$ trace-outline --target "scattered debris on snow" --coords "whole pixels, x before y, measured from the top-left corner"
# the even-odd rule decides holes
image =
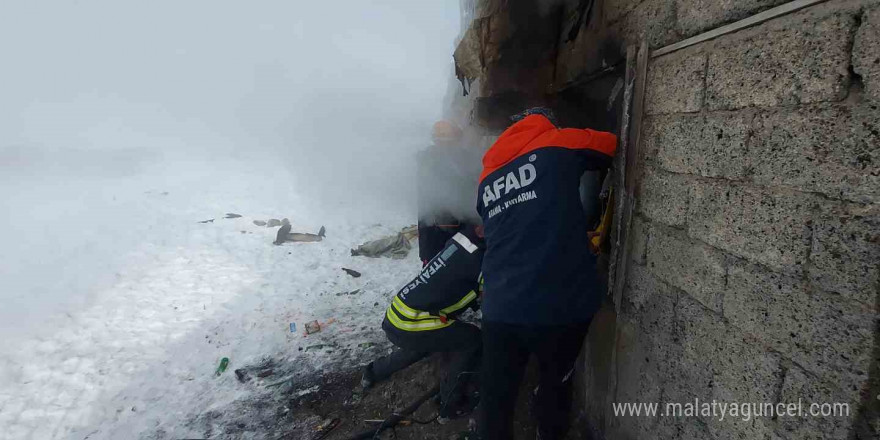
[[[257,370],[245,368],[240,369],[236,369],[234,372],[239,382],[244,383],[248,382],[253,378],[250,376],[254,376],[259,379],[264,379],[273,375],[274,375],[274,370],[270,368],[261,370]]]
[[[361,289],[355,289],[357,290],[349,291],[345,291],[336,293],[336,296],[342,296],[351,295],[355,295],[359,293]]]
[[[289,233],[284,241],[295,242],[319,242],[323,240],[323,237],[319,235],[308,233]]]
[[[345,268],[343,266],[342,270],[346,272],[349,275],[355,278],[358,278],[362,276],[363,275],[359,272],[351,269]]]
[[[286,223],[280,228],[273,243],[277,245],[283,244],[285,242],[319,242],[323,241],[324,233],[325,229],[322,227],[318,234],[291,232],[291,227],[289,223]]]
[[[273,193],[261,200],[259,192],[237,184],[242,179],[198,179],[179,185],[191,191],[178,197],[144,197],[141,180],[126,187],[131,194],[117,193],[121,205],[134,214],[125,222],[136,229],[138,238],[90,260],[85,272],[99,275],[111,266],[110,281],[88,288],[96,294],[87,307],[70,309],[56,317],[47,318],[49,333],[18,338],[0,357],[0,407],[0,424],[11,438],[138,438],[149,440],[176,438],[272,438],[291,431],[302,434],[282,438],[311,438],[319,421],[289,405],[290,393],[362,365],[388,346],[380,327],[382,311],[370,304],[387,303],[387,297],[420,265],[416,257],[403,260],[379,259],[352,263],[347,251],[354,245],[398,230],[409,217],[393,212],[383,227],[344,219],[326,219],[335,239],[324,239],[324,246],[302,246],[289,255],[286,249],[262,246],[239,233],[242,229],[261,237],[272,232],[244,225],[255,220],[246,214],[242,223],[213,221],[226,215],[215,208],[232,202],[244,212],[263,212],[283,206],[299,210],[298,223],[319,225],[292,195],[280,201]],[[355,265],[371,278],[362,286],[339,274],[340,267]],[[245,369],[266,355],[277,360],[277,366]],[[304,323],[317,318],[322,331],[304,337]],[[220,216],[199,222],[213,227],[193,227],[191,219],[208,212]],[[344,417],[343,429],[375,414],[357,418]],[[222,357],[228,358],[224,372],[215,377]],[[336,412],[347,394],[330,404]],[[106,235],[108,241],[118,242],[122,236]],[[378,348],[358,347],[371,340]],[[60,367],[66,374],[49,374]],[[330,326],[329,316],[341,318]],[[287,323],[292,332],[280,331]],[[119,267],[106,264],[118,260]],[[345,298],[334,294],[345,290]],[[316,235],[325,236],[326,227]]]
[[[402,259],[406,257],[412,247],[410,241],[418,236],[418,231],[417,226],[413,225],[405,228],[399,233],[376,240],[370,241],[358,246],[357,249],[351,249],[351,256],[364,256],[373,258],[388,257],[395,259]]]
[[[301,390],[293,394],[294,397],[300,397],[317,392],[320,390],[320,385],[317,385]]]
[[[283,244],[286,240],[292,227],[288,224],[282,226],[276,234],[276,238],[273,244],[278,245]]]
[[[316,320],[305,324],[305,328],[306,334],[312,334],[317,333],[321,331],[321,327],[318,321]]]

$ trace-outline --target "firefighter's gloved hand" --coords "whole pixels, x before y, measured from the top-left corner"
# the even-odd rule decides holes
[[[600,255],[600,250],[602,233],[598,231],[588,231],[588,244],[590,251],[596,255]]]

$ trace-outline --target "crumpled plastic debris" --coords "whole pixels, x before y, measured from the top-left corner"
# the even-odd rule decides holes
[[[372,258],[387,257],[395,259],[402,259],[406,257],[412,247],[410,241],[418,236],[418,231],[417,226],[413,225],[404,229],[395,235],[390,236],[367,242],[350,251],[352,256],[364,256]]]

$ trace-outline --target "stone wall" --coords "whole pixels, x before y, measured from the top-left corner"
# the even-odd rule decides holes
[[[602,433],[608,438],[746,438],[777,439],[880,438],[880,358],[878,330],[880,279],[880,1],[831,1],[692,47],[650,60],[648,75],[637,214],[633,224],[631,261],[621,312],[617,317],[616,382],[609,400],[616,402],[688,402],[699,401],[798,403],[849,403],[851,417],[821,418],[758,418],[720,421],[712,417],[608,417]],[[654,49],[782,3],[778,1],[608,0],[602,2],[601,18],[612,25],[619,22],[624,41],[643,33]],[[572,67],[565,75],[576,75],[587,67]]]
[[[630,261],[622,304],[612,304],[610,297],[593,322],[576,380],[581,388],[578,434],[589,430],[595,438],[730,439],[880,439],[880,108],[880,0],[831,0],[649,61],[641,138],[636,212],[629,237]],[[479,81],[494,75],[536,99],[596,118],[612,109],[583,97],[611,88],[625,60],[626,47],[645,39],[654,50],[778,6],[789,0],[538,0],[534,2],[477,1],[507,9],[516,4],[543,5],[544,14],[519,14],[533,27],[559,30],[557,44],[540,46],[553,71],[551,83],[519,80],[534,63],[513,62],[484,67]],[[848,403],[850,417],[811,418],[759,417],[747,421],[707,417],[615,417],[612,402],[685,403],[696,400],[735,403],[801,403],[806,410],[811,403]],[[477,125],[490,126],[480,109],[500,115],[503,125],[526,101],[511,100],[507,88],[478,87],[471,112]],[[498,43],[514,52],[530,45]],[[529,41],[529,32],[523,31],[510,41]],[[503,12],[491,23],[506,24]]]

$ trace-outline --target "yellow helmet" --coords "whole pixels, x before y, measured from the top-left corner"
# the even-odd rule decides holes
[[[432,128],[432,138],[435,143],[440,144],[447,144],[460,140],[463,134],[461,129],[453,123],[445,120],[442,120],[435,123]]]

